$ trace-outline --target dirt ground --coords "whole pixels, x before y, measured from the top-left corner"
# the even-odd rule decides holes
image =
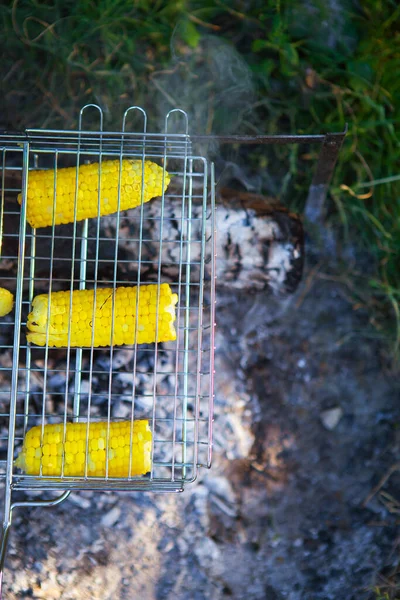
[[[398,430],[400,415],[398,379],[387,369],[387,358],[378,342],[367,335],[367,315],[354,310],[343,285],[320,276],[308,277],[314,265],[310,258],[301,288],[291,298],[280,301],[264,295],[218,295],[214,460],[212,470],[202,472],[199,480],[179,495],[86,492],[74,495],[57,508],[16,511],[5,570],[5,598],[12,600],[30,598],[46,600],[124,599],[234,600],[368,600],[374,598],[373,585],[390,576],[398,562],[395,497],[400,498],[400,476],[395,473],[382,490],[394,498],[377,494],[365,507],[364,500],[388,468],[398,459],[400,440]],[[328,258],[320,272],[330,267]]]

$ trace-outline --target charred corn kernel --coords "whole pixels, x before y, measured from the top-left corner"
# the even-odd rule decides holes
[[[24,439],[23,446],[15,462],[16,466],[29,475],[58,476],[64,475],[75,476],[85,476],[87,462],[87,475],[105,477],[106,473],[106,455],[107,421],[89,424],[88,446],[87,442],[87,423],[67,423],[66,428],[66,433],[73,432],[77,439],[77,443],[68,445],[61,443],[56,447],[43,444],[44,435],[54,433],[55,425],[44,425],[43,437],[41,426],[35,426],[28,431]],[[111,422],[109,428],[109,442],[108,475],[112,477],[125,477],[145,474],[151,470],[151,447],[152,437],[150,428],[147,420],[138,420],[133,422],[132,439],[131,445],[131,421],[125,421],[117,423]],[[117,451],[110,450],[115,439],[118,445]],[[105,449],[99,449],[99,440],[104,441]],[[124,446],[118,447],[122,438]],[[131,460],[131,470],[128,469]]]
[[[53,210],[55,225],[74,222],[74,213],[76,189],[78,183],[76,203],[76,221],[97,217],[100,208],[100,215],[107,215],[116,212],[118,208],[118,189],[120,180],[120,211],[140,206],[142,198],[142,174],[144,175],[143,196],[143,202],[149,202],[152,198],[162,195],[170,181],[170,176],[162,167],[150,161],[123,159],[120,179],[120,160],[110,160],[101,162],[100,191],[100,207],[99,204],[99,163],[81,165],[78,169],[78,181],[76,167],[61,168],[56,171],[56,186],[54,170],[29,171],[27,198],[27,220],[33,228],[51,226],[53,222]],[[18,201],[21,205],[22,197],[19,193]]]
[[[94,347],[115,345],[133,344],[136,340],[138,344],[151,343],[156,342],[157,310],[157,284],[128,287],[97,289],[94,311],[94,290],[77,290],[72,292],[72,311],[71,313],[70,291],[51,293],[50,304],[50,313],[48,321],[48,309],[49,295],[37,295],[32,302],[32,312],[28,314],[27,327],[29,332],[26,339],[30,342],[43,347],[46,343],[48,326],[48,345],[56,347],[68,347],[68,337],[70,333],[70,346],[75,347],[89,347],[92,343],[92,332],[94,328],[93,341]],[[159,289],[157,342],[173,341],[177,338],[174,324],[175,318],[175,306],[178,300],[177,294],[173,294],[168,284],[160,284]],[[112,328],[113,297],[114,295],[114,325]],[[73,433],[67,432],[67,441],[71,441]],[[138,295],[138,309],[136,318],[137,293]],[[88,304],[88,310],[83,309]],[[147,314],[151,308],[151,314]]]
[[[13,308],[14,300],[13,294],[8,290],[4,288],[0,287],[0,317],[2,317],[10,313]]]

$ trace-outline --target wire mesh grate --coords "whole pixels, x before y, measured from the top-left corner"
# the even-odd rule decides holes
[[[0,230],[2,240],[0,276],[0,285],[15,293],[14,313],[1,319],[2,357],[0,364],[0,471],[10,489],[122,489],[177,490],[196,477],[198,466],[210,466],[213,389],[214,271],[215,254],[214,187],[212,167],[204,157],[193,155],[185,113],[173,110],[166,116],[164,134],[148,133],[146,113],[135,107],[125,113],[121,132],[103,132],[101,110],[97,107],[86,107],[81,112],[78,131],[50,131],[28,130],[24,136],[0,136],[2,180]],[[162,283],[167,283],[178,296],[175,325],[176,341],[138,345],[136,332],[134,344],[94,348],[93,342],[83,347],[72,347],[70,337],[66,348],[40,347],[26,342],[26,326],[33,299],[39,294],[54,294],[58,291],[92,289],[96,295],[103,288],[115,289],[121,286],[137,286],[138,297],[146,284],[156,285],[158,299]],[[84,423],[88,429],[96,422],[105,422],[109,436],[110,423],[133,422],[148,419],[152,435],[150,472],[141,476],[111,477],[108,472],[101,476],[89,473],[87,451],[84,473],[79,476],[62,473],[26,475],[12,464],[27,432],[34,426],[59,423],[64,431],[67,423]],[[30,171],[46,169],[54,171],[54,196],[62,168],[76,166],[76,197],[79,189],[80,165],[98,163],[99,210],[95,218],[79,221],[75,218],[73,223],[56,225],[53,208],[52,226],[34,229],[28,224],[26,208]],[[101,170],[105,160],[141,160],[143,182],[145,162],[150,160],[164,168],[171,178],[171,186],[159,197],[145,203],[135,208],[100,216]],[[96,132],[83,128],[88,109],[98,112],[99,126]],[[142,118],[140,133],[127,131],[127,120],[134,113]],[[111,297],[112,326],[116,328],[115,301]],[[21,209],[17,203],[17,194],[22,194]],[[120,208],[121,186],[119,181],[118,202]]]

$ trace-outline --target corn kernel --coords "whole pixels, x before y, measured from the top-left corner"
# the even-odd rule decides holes
[[[44,456],[46,456],[50,455],[50,445],[48,444],[44,444],[43,447],[42,451]]]

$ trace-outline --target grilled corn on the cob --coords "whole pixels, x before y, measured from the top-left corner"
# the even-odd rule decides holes
[[[160,284],[159,289],[159,299],[157,311],[157,294],[158,285],[152,284],[138,287],[98,288],[96,292],[96,302],[94,311],[94,290],[77,290],[72,292],[72,309],[70,313],[70,291],[52,292],[50,298],[50,311],[48,307],[49,295],[45,294],[36,296],[32,303],[32,312],[28,314],[27,327],[29,331],[27,338],[29,342],[42,346],[47,342],[49,346],[62,347],[68,346],[68,338],[70,334],[70,347],[92,346],[92,331],[94,327],[93,347],[128,344],[133,344],[135,340],[135,332],[137,327],[136,343],[140,344],[156,342],[157,313],[158,311],[158,342],[172,341],[176,339],[176,333],[174,325],[175,317],[175,306],[178,300],[177,294],[173,294],[168,284]],[[137,292],[139,288],[138,311],[136,316]],[[112,331],[112,315],[114,311],[114,326]]]
[[[124,477],[145,474],[151,470],[151,431],[147,420],[138,420],[133,422],[132,441],[131,445],[131,421],[111,422],[109,428],[109,436],[107,445],[107,422],[93,422],[89,424],[88,445],[87,441],[87,423],[67,423],[64,443],[64,426],[59,424],[49,424],[44,426],[43,435],[41,426],[36,426],[29,430],[25,436],[22,449],[14,464],[28,475],[62,476],[62,467],[65,476],[82,476],[86,475],[104,477],[106,473],[106,453],[108,449],[108,476],[113,477]],[[128,469],[131,460],[131,470]]]
[[[14,299],[13,295],[10,291],[5,288],[0,287],[0,317],[6,316],[7,314],[11,312],[14,303]]]
[[[33,228],[49,226],[53,224],[53,209],[55,225],[74,222],[74,213],[77,167],[59,168],[56,175],[56,195],[54,188],[55,170],[41,170],[29,172],[27,197],[27,220]],[[162,195],[170,181],[170,176],[162,167],[150,161],[144,162],[144,167],[141,160],[123,159],[122,164],[120,199],[120,211],[140,206],[142,197],[142,168],[144,173],[144,181],[143,202],[147,202],[153,198]],[[98,213],[99,164],[95,163],[87,165],[81,165],[78,170],[78,192],[76,204],[76,221],[96,217]],[[101,164],[100,191],[100,216],[115,213],[118,208],[118,191],[120,164],[120,160],[105,160]],[[18,203],[22,202],[22,195],[18,194]]]

